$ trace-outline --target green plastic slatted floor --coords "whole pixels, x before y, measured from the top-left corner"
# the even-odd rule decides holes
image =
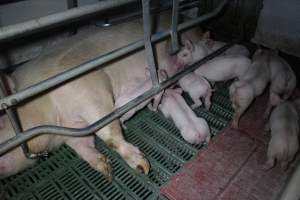
[[[97,141],[97,148],[111,159],[114,172],[114,179],[112,183],[108,183],[102,175],[89,167],[89,165],[78,157],[71,149],[64,145],[52,153],[49,159],[39,162],[31,168],[23,172],[0,181],[2,190],[5,189],[5,194],[4,199],[12,199],[33,200],[40,199],[44,200],[65,199],[107,199],[111,200],[132,199],[164,199],[159,193],[160,186],[166,183],[170,177],[180,169],[184,163],[192,159],[204,145],[191,145],[183,140],[179,132],[171,121],[166,119],[159,113],[150,112],[148,109],[144,109],[129,121],[126,124],[128,128],[125,136],[129,142],[139,147],[145,154],[151,164],[152,168],[148,176],[146,176],[133,170],[122,160],[120,156],[106,147],[101,141]],[[210,126],[212,135],[215,135],[226,127],[232,116],[233,111],[228,96],[228,91],[226,85],[218,88],[211,99],[213,103],[209,112],[199,107],[195,111],[198,115],[206,119]]]

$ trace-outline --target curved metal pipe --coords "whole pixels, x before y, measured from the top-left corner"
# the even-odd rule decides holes
[[[159,86],[151,89],[121,107],[106,115],[94,123],[85,128],[78,129],[54,126],[40,126],[33,128],[29,129],[18,135],[6,141],[0,145],[0,156],[24,142],[37,136],[45,134],[51,134],[80,137],[89,135],[97,131],[105,126],[115,119],[119,117],[133,108],[138,104],[143,102],[168,87],[175,83],[181,78],[197,68],[211,59],[221,54],[225,51],[232,46],[232,43],[221,48],[187,68],[181,72],[177,74],[165,81],[159,84]]]
[[[16,93],[6,97],[0,100],[0,110],[4,110],[1,105],[5,104],[6,106],[10,107],[31,97],[41,93],[49,89],[57,86],[69,80],[79,76],[98,67],[98,68],[102,68],[105,66],[100,66],[112,60],[125,55],[131,52],[141,49],[144,45],[144,40],[142,39],[122,47],[114,50],[108,53],[95,58],[87,62],[81,64],[54,76],[47,79],[38,83],[28,87]],[[221,10],[227,2],[227,0],[223,0],[213,11],[207,14],[185,23],[178,25],[178,32],[192,27],[217,15]],[[168,30],[163,32],[152,35],[151,42],[156,42],[160,40],[164,39],[170,35],[170,33]]]
[[[77,21],[85,17],[96,13],[102,11],[119,6],[134,2],[138,2],[135,0],[111,0],[107,1],[100,1],[99,3],[93,4],[71,9],[63,12],[53,14],[35,19],[31,20],[21,23],[5,26],[0,28],[0,43],[6,41],[12,40],[18,38],[34,33],[49,29],[64,24],[72,22]]]

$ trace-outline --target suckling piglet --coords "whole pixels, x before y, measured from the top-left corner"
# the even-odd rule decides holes
[[[202,118],[197,117],[195,113],[192,110],[187,104],[184,99],[181,95],[182,89],[178,88],[176,89],[167,89],[164,94],[160,105],[159,106],[159,110],[163,113],[165,117],[172,119],[176,126],[180,131],[183,138],[190,143],[194,144],[198,144],[205,141],[209,143],[210,137],[210,132],[209,127],[206,121]]]
[[[212,94],[212,89],[209,82],[204,78],[204,77],[196,75],[193,71],[179,80],[179,84],[183,91],[187,92],[192,99],[194,103],[191,107],[194,108],[198,107],[202,105],[202,102],[200,98],[204,99],[205,108],[208,110],[210,107],[211,103],[210,98]]]
[[[146,91],[150,90],[152,87],[152,82],[150,77],[150,73],[148,68],[146,68],[146,80],[142,81],[140,81],[140,84],[135,88],[122,94],[121,96],[116,99],[115,104],[115,108],[119,108],[145,92]],[[150,110],[155,111],[156,111],[160,102],[162,95],[164,91],[163,91],[151,98],[143,102],[127,112],[119,118],[123,126],[123,128],[127,128],[124,126],[124,122],[131,118],[135,113],[143,108],[147,105]],[[167,74],[165,70],[159,70],[158,72],[160,82],[161,81],[165,81],[163,80],[167,79]],[[153,98],[153,104],[150,103]]]
[[[236,81],[231,85],[229,90],[230,92],[230,97],[233,107],[235,111],[233,118],[232,127],[234,128],[238,128],[239,120],[242,115],[250,105],[255,98],[256,97],[262,94],[266,87],[270,79],[270,71],[268,66],[269,60],[269,55],[265,50],[258,49],[253,56],[251,65],[245,75],[240,77],[238,81]]]
[[[273,107],[277,105],[281,102],[288,99],[290,97],[294,90],[297,84],[297,81],[296,76],[293,71],[291,67],[284,59],[279,56],[277,52],[270,50],[269,49],[270,59],[269,66],[271,75],[270,86],[269,90],[270,92],[268,105],[264,115],[265,119],[267,119]]]
[[[231,79],[243,77],[247,71],[251,64],[251,60],[248,58],[244,56],[236,55],[228,55],[224,56],[219,56],[204,64],[194,71],[197,75],[205,77],[207,79],[212,82],[223,81],[229,80]]]
[[[268,127],[270,128],[271,134],[271,139],[268,146],[268,151],[267,153],[268,159],[264,167],[265,169],[269,169],[274,166],[276,161],[281,163],[282,167],[286,168],[289,162],[292,161],[299,148],[299,115],[297,111],[296,106],[291,102],[282,102],[273,110],[270,116]]]

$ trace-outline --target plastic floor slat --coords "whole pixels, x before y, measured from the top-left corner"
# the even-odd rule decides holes
[[[98,140],[96,145],[98,150],[108,156],[112,162],[114,177],[112,184],[105,179],[103,175],[94,170],[84,161],[79,158],[74,151],[65,145],[51,153],[50,158],[45,161],[40,161],[32,167],[16,175],[0,180],[1,188],[4,188],[5,192],[4,199],[38,200],[69,199],[97,199],[102,200],[152,199],[167,200],[160,193],[160,187],[166,184],[172,175],[178,172],[184,164],[194,158],[200,149],[206,145],[192,145],[182,139],[180,133],[171,120],[164,118],[161,113],[150,112],[147,108],[138,113],[130,120],[126,123],[127,129],[124,134],[127,140],[131,143],[137,146],[144,152],[152,167],[148,177],[131,169],[117,153],[112,151],[104,144]],[[216,135],[228,125],[233,113],[229,99],[227,84],[217,89],[212,98],[212,105],[210,111],[200,108],[195,109],[196,114],[206,119],[210,126],[212,135]],[[187,97],[187,101],[191,104],[191,100]]]

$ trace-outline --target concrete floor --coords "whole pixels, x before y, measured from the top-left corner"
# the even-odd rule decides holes
[[[171,200],[271,200],[276,199],[280,193],[288,177],[295,167],[295,161],[291,164],[287,170],[282,169],[278,164],[273,169],[266,171],[261,168],[266,160],[267,147],[270,135],[265,133],[262,117],[267,100],[267,94],[256,100],[252,106],[243,117],[240,123],[240,130],[233,130],[230,128],[225,129],[223,133],[213,139],[206,149],[201,150],[196,158],[185,165],[182,170],[173,177],[170,182],[161,189],[161,193]],[[299,160],[299,155],[296,159]]]

